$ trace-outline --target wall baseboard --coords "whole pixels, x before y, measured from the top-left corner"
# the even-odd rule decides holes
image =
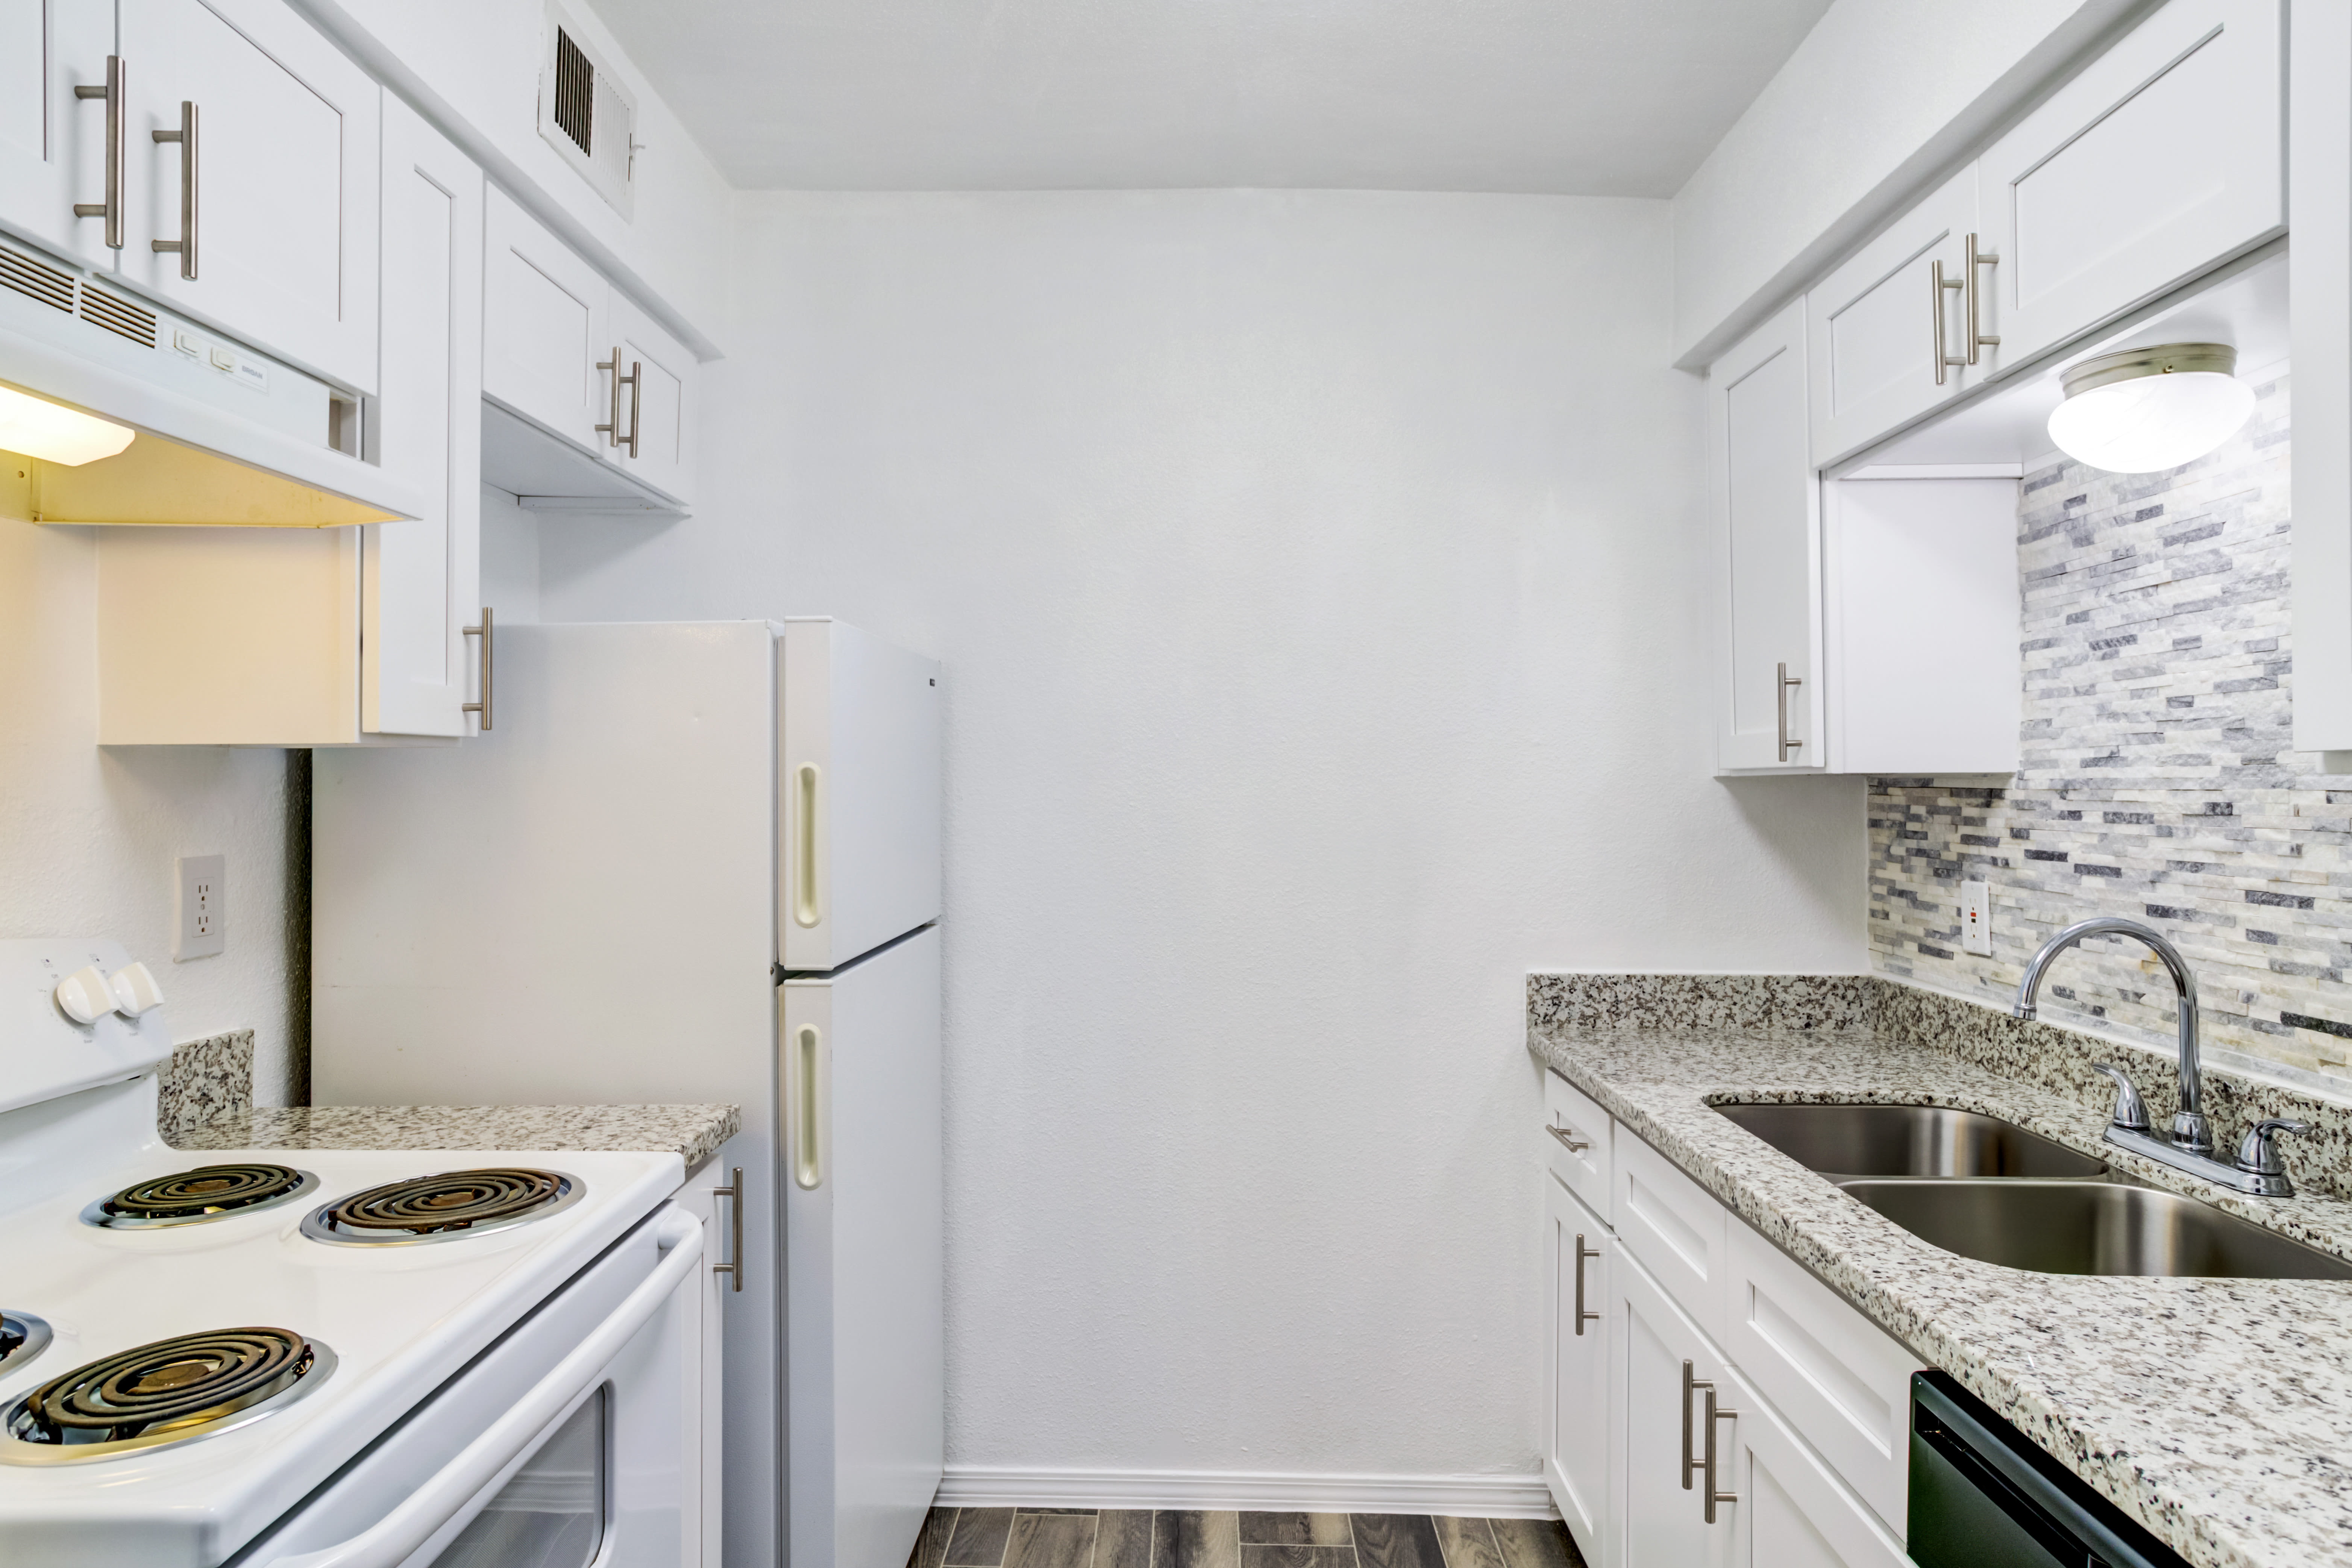
[[[1360,1475],[1009,1468],[950,1465],[938,1493],[937,1506],[1213,1510],[1410,1513],[1513,1518],[1557,1518],[1550,1495],[1540,1475]]]

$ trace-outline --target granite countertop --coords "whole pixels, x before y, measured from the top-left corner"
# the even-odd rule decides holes
[[[2105,1114],[2096,1096],[2053,1093],[2028,1067],[1953,1055],[1894,1028],[1844,1016],[1811,1027],[1699,1015],[1667,1027],[1538,1005],[1532,984],[1528,1048],[1929,1363],[1945,1370],[2200,1568],[2299,1568],[2352,1562],[2352,1283],[2083,1277],[2034,1274],[1968,1260],[1922,1241],[1708,1109],[1719,1101],[1841,1100],[1948,1105],[1995,1115],[2107,1160],[2120,1174],[2205,1199],[2337,1255],[2352,1258],[2352,1201],[2319,1194],[2276,1200],[2239,1198],[2100,1142]]]
[[[739,1109],[731,1105],[680,1104],[603,1105],[255,1108],[230,1111],[191,1125],[166,1127],[163,1134],[173,1147],[186,1150],[337,1148],[388,1150],[676,1151],[690,1171],[741,1129]]]

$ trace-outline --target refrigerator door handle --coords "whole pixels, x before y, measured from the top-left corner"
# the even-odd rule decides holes
[[[823,1050],[820,1032],[814,1025],[802,1025],[793,1031],[792,1079],[794,1100],[793,1125],[794,1146],[793,1172],[796,1184],[806,1191],[821,1186],[824,1177],[822,1140],[823,1114]]]
[[[816,927],[823,919],[818,857],[820,842],[820,771],[814,763],[803,763],[794,771],[794,872],[793,919],[803,930]]]

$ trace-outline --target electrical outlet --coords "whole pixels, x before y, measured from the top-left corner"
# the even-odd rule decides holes
[[[1989,883],[1982,881],[1965,881],[1959,884],[1961,936],[1962,948],[1969,953],[1990,956],[1991,952],[1991,904]]]
[[[225,951],[225,857],[218,855],[181,858],[178,862],[178,888],[173,957],[176,962],[221,953]]]

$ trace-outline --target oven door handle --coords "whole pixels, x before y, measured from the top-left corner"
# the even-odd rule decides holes
[[[260,1568],[392,1568],[406,1560],[518,1458],[594,1380],[701,1261],[702,1226],[685,1213],[672,1213],[657,1222],[654,1234],[667,1249],[654,1271],[627,1296],[614,1312],[448,1464],[365,1531],[320,1551],[273,1559]]]

